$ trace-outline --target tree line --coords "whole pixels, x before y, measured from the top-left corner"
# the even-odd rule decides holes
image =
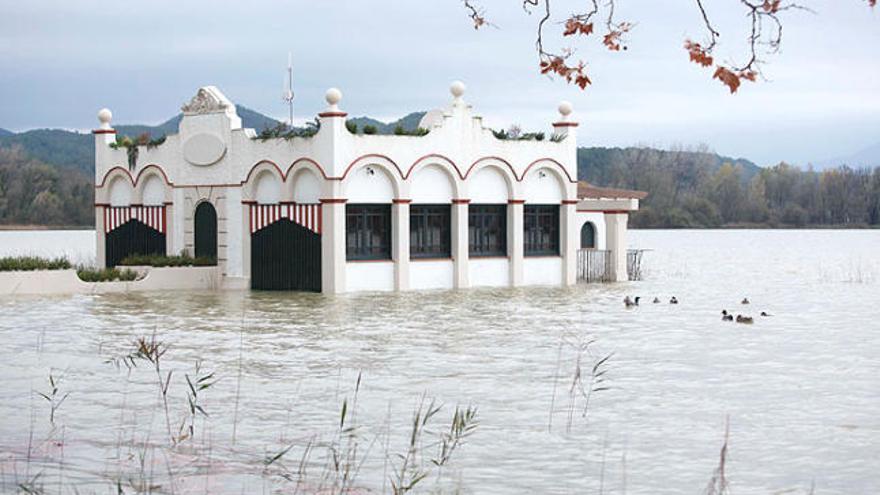
[[[0,148],[0,225],[91,226],[94,222],[94,194],[92,181],[84,174],[72,169],[66,169],[46,164],[29,157],[18,147]]]
[[[625,149],[583,148],[578,152],[579,177],[597,185],[647,191],[650,195],[641,202],[641,210],[632,216],[631,225],[638,228],[709,228],[730,226],[779,227],[839,226],[855,228],[880,226],[880,169],[840,167],[823,171],[805,170],[783,163],[771,168],[760,168],[748,161],[728,159],[703,150],[679,150],[665,151],[642,147]],[[48,165],[24,152],[20,147],[0,147],[0,225],[94,226],[94,194],[91,176],[74,169]]]
[[[705,228],[731,226],[782,227],[837,226],[856,228],[880,226],[880,168],[852,168],[845,166],[819,171],[810,169],[804,170],[785,163],[762,169],[742,160],[738,163],[719,162],[719,156],[703,151],[661,151],[644,148],[605,150],[600,164],[595,156],[600,149],[582,150],[580,177],[600,185],[648,191],[650,195],[641,202],[641,209],[632,217],[631,226],[646,228]]]

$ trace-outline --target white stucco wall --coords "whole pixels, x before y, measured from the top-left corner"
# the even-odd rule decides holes
[[[256,201],[261,204],[278,204],[281,200],[281,181],[277,176],[270,172],[266,171],[259,174],[256,180]]]
[[[510,264],[508,258],[470,258],[468,267],[469,271],[468,275],[471,287],[506,287],[510,285]]]
[[[466,181],[469,196],[472,204],[496,204],[501,203],[506,204],[511,197],[507,180],[501,171],[497,168],[493,166],[488,166],[482,168]]]
[[[563,186],[560,179],[557,175],[557,171],[553,170],[548,167],[542,167],[536,169],[530,170],[523,182],[523,197],[527,204],[560,204],[565,196]]]
[[[453,274],[454,266],[452,260],[412,260],[409,268],[410,278],[410,288],[418,290],[421,289],[449,289],[453,288]]]
[[[523,274],[524,280],[524,285],[560,285],[562,281],[562,257],[526,257],[524,260]]]
[[[165,185],[161,178],[151,174],[144,182],[142,191],[142,204],[146,206],[158,206],[163,204],[165,199]]]
[[[122,177],[116,177],[111,182],[109,186],[109,202],[111,206],[127,206],[132,203],[133,189],[130,183]]]
[[[297,172],[292,179],[293,183],[293,191],[292,198],[294,202],[305,204],[314,204],[318,203],[321,196],[321,179],[311,170],[305,169]]]
[[[413,203],[432,204],[450,204],[454,196],[454,191],[453,180],[449,172],[445,170],[439,165],[429,165],[416,171],[411,180],[410,191],[409,196]]]
[[[389,172],[379,165],[367,164],[350,171],[343,183],[344,191],[349,203],[390,203],[395,196],[392,180]]]
[[[394,278],[394,263],[391,261],[364,261],[360,262],[346,262],[346,287],[348,292],[369,291],[392,291],[395,289]]]

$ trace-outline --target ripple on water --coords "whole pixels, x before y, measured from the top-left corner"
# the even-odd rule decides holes
[[[481,424],[437,486],[431,477],[424,488],[477,493],[580,493],[592,491],[639,493],[698,493],[705,486],[717,462],[726,416],[730,418],[729,480],[737,493],[806,493],[814,480],[817,494],[880,492],[878,441],[880,437],[880,326],[874,309],[880,297],[880,232],[636,231],[633,242],[645,249],[648,278],[644,282],[568,288],[482,289],[401,294],[357,294],[332,297],[310,294],[238,293],[169,293],[1,299],[0,414],[0,478],[8,484],[22,468],[31,430],[40,441],[49,436],[47,403],[31,391],[46,391],[48,370],[63,376],[61,390],[71,394],[57,413],[55,438],[64,437],[64,472],[58,470],[59,449],[41,442],[32,457],[45,457],[46,480],[60,476],[79,487],[107,487],[119,471],[138,474],[137,457],[145,451],[156,482],[168,483],[163,463],[172,462],[177,490],[236,493],[292,488],[260,460],[293,444],[288,465],[294,472],[308,440],[332,437],[343,399],[352,395],[359,372],[363,375],[355,409],[365,448],[376,438],[357,480],[374,491],[388,490],[386,460],[404,448],[410,417],[423,393],[444,403],[443,424],[456,404],[477,404]],[[185,375],[198,359],[220,379],[202,401],[211,418],[197,424],[198,440],[169,452],[149,447],[164,444],[165,418],[157,404],[155,376],[143,365],[129,374],[104,362],[129,352],[134,338],[155,333],[170,346],[163,366],[174,371],[170,395],[172,419],[176,427],[186,407]],[[586,419],[569,395],[578,355],[573,345],[594,339],[582,358],[585,367],[613,351],[607,376],[610,389],[593,394]],[[755,315],[765,309],[775,315],[746,326],[720,321],[722,309]],[[627,294],[644,296],[643,306],[626,311],[620,301]],[[738,303],[745,295],[753,301],[748,307]],[[682,304],[667,304],[673,294]]]

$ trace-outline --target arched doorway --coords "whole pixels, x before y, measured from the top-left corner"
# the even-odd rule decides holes
[[[581,249],[596,249],[596,235],[595,226],[590,222],[586,222],[581,229]]]
[[[282,218],[251,234],[251,288],[259,290],[270,290],[321,291],[321,236],[313,230],[286,218]]]
[[[111,268],[117,265],[125,258],[134,255],[166,255],[166,238],[165,234],[137,220],[130,220],[106,234],[105,245],[106,267]]]
[[[210,202],[204,201],[197,206],[194,217],[195,227],[195,256],[201,258],[217,259],[217,217],[216,210]]]

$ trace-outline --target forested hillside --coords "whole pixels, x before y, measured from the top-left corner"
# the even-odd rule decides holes
[[[579,148],[578,153],[578,177],[597,185],[647,191],[649,195],[632,219],[633,226],[658,228],[744,226],[880,226],[880,169],[856,169],[841,167],[818,172],[806,171],[784,164],[764,169],[747,160],[721,156],[706,150],[658,150],[646,147],[624,148]],[[0,224],[71,225],[85,226],[93,224],[93,137],[89,134],[58,130],[43,129],[17,133],[0,130]],[[365,125],[376,126],[378,134],[392,134],[398,125],[408,131],[415,130],[424,112],[415,112],[389,124],[365,116],[350,120],[361,128]],[[122,125],[115,127],[120,135],[136,136],[145,133],[156,137],[177,132],[180,115],[156,126]],[[240,105],[237,109],[244,126],[260,130],[275,127],[279,122]]]
[[[604,186],[648,191],[650,195],[641,202],[641,211],[632,216],[632,224],[637,227],[675,228],[680,227],[762,226],[779,227],[829,226],[863,227],[880,225],[880,168],[853,169],[844,166],[819,172],[801,169],[785,164],[763,169],[745,160],[734,160],[706,152],[662,151],[645,148],[607,149],[582,149],[578,152],[578,170],[580,179]]]
[[[28,156],[18,148],[0,148],[0,225],[92,226],[94,222],[93,201],[93,186],[91,178],[83,173],[72,169],[48,165]]]

